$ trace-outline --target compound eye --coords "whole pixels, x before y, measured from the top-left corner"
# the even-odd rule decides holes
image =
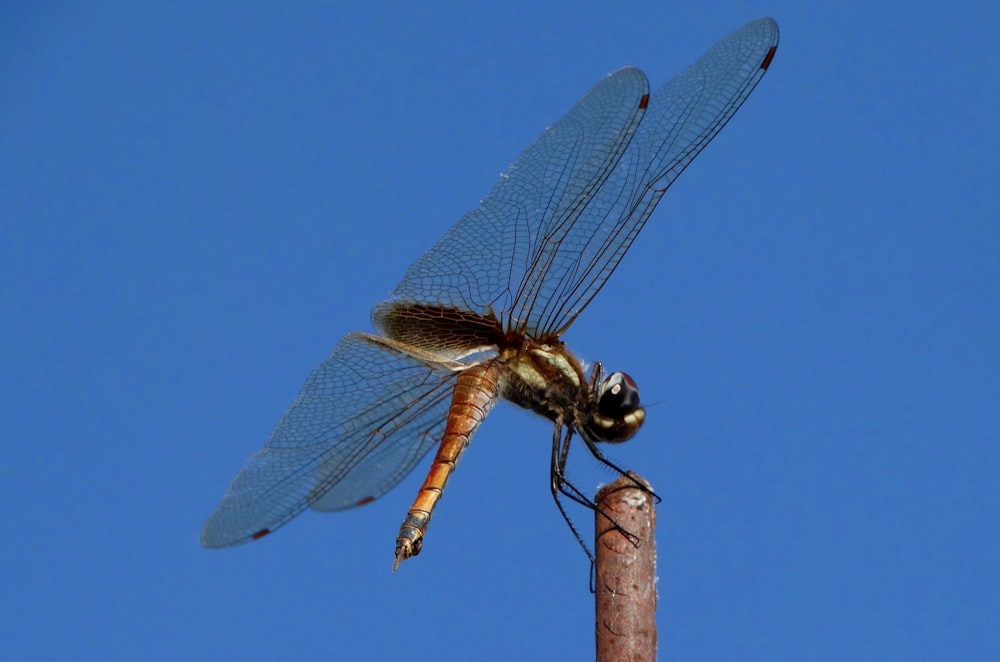
[[[615,372],[606,379],[601,386],[598,401],[598,412],[604,416],[615,419],[620,419],[633,412],[639,408],[639,393],[636,384],[625,372]]]

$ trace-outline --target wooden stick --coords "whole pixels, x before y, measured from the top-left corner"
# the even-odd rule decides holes
[[[636,474],[630,472],[631,479],[624,476],[599,490],[595,499],[597,506],[595,519],[596,641],[598,662],[655,661],[657,648],[655,613],[657,603],[655,529],[655,503],[649,483]],[[648,492],[636,486],[636,482],[649,488]]]

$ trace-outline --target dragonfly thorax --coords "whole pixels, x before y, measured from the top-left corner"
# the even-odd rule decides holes
[[[531,410],[551,420],[571,425],[576,422],[581,393],[586,386],[585,378],[580,361],[561,346],[554,346],[534,342],[529,340],[529,344],[521,348],[504,350],[499,359],[507,364],[508,372],[504,380],[502,393],[505,398],[521,407]]]
[[[603,379],[601,364],[595,364],[590,380],[586,379],[581,362],[562,345],[549,345],[530,340],[523,348],[505,350],[498,359],[508,366],[502,388],[503,396],[514,404],[533,411],[559,424],[575,428],[590,440],[620,442],[631,438],[638,430],[644,419],[644,410],[640,407],[638,390],[633,380],[626,373],[616,372]]]

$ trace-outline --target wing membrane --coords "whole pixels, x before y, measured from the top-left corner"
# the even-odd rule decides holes
[[[419,350],[407,354],[397,343],[356,332],[345,337],[326,360],[316,368],[289,409],[283,414],[263,449],[251,457],[230,486],[219,505],[203,527],[200,540],[207,547],[220,547],[242,543],[274,530],[310,506],[325,511],[346,509],[377,498],[397,484],[441,437],[456,376],[466,365],[446,360],[439,361]]]
[[[557,264],[545,273],[531,273],[528,280],[538,280],[543,295],[523,301],[526,310],[515,313],[540,333],[559,335],[579,315],[615,269],[669,186],[724,126],[744,102],[763,76],[777,43],[777,24],[772,19],[761,19],[745,26],[718,43],[692,65],[653,93],[641,123],[622,157],[560,246]]]
[[[467,214],[409,270],[389,300],[372,311],[376,327],[389,307],[413,303],[462,309],[480,315],[496,314],[505,331],[524,332],[537,337],[558,335],[577,317],[613,272],[667,188],[733,115],[762,77],[778,40],[777,26],[772,19],[759,19],[734,32],[651,96],[645,109],[646,80],[639,70],[628,68],[610,75],[582,98],[564,118],[544,132],[516,161],[478,208]]]
[[[516,301],[529,295],[532,279],[547,270],[553,244],[569,231],[597,189],[609,175],[635,131],[642,113],[640,102],[648,92],[648,84],[643,73],[631,67],[609,75],[588,92],[559,122],[548,129],[517,159],[478,208],[463,216],[437,244],[412,265],[390,299],[373,310],[375,328],[384,329],[383,319],[391,308],[416,304],[462,309],[484,317],[514,310]],[[501,319],[504,330],[515,330],[522,325],[508,315]]]

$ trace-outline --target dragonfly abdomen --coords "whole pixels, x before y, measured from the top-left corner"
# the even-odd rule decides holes
[[[504,365],[497,359],[472,367],[459,374],[449,411],[447,424],[439,447],[426,478],[398,533],[393,571],[403,561],[419,554],[425,534],[434,510],[452,473],[475,432],[499,398]]]

